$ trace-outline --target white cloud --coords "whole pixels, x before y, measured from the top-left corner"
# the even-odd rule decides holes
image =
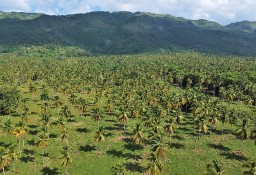
[[[41,12],[49,14],[63,14],[84,13],[92,11],[96,8],[105,11],[130,11],[132,12],[141,11],[165,14],[170,14],[176,16],[181,16],[187,18],[194,19],[205,18],[203,19],[213,20],[225,24],[232,22],[244,20],[256,20],[256,0],[103,0],[36,0],[1,0],[0,5],[0,10],[5,11],[13,11],[36,12]]]

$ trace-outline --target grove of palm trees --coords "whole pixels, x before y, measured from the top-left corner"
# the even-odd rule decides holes
[[[81,175],[140,175],[203,175],[225,175],[256,174],[256,59],[245,57],[218,56],[188,52],[182,53],[165,53],[130,55],[71,57],[51,57],[19,56],[12,54],[1,54],[0,62],[0,174],[9,175],[13,174],[26,175],[43,174],[53,175],[58,174]]]

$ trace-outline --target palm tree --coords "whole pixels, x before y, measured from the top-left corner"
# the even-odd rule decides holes
[[[79,115],[83,116],[86,111],[86,109],[87,105],[86,100],[81,97],[78,99],[78,100],[80,107],[79,107],[81,111],[81,114]]]
[[[4,123],[3,128],[4,129],[2,129],[5,134],[7,134],[9,138],[9,142],[11,143],[11,141],[10,137],[12,134],[14,130],[13,124],[12,123],[10,119],[10,118]]]
[[[154,152],[157,159],[160,158],[164,158],[166,154],[167,149],[166,147],[166,143],[164,143],[164,141],[161,135],[157,135],[159,136],[154,137],[152,141],[152,151]]]
[[[170,118],[164,127],[164,130],[168,133],[170,140],[170,146],[171,144],[171,139],[173,138],[171,138],[174,133],[174,131],[177,127],[175,123],[175,120],[172,118]]]
[[[251,131],[249,127],[249,123],[248,119],[243,119],[241,128],[239,130],[238,128],[237,134],[239,138],[240,136],[240,138],[245,140],[251,137]]]
[[[201,133],[206,134],[208,132],[208,128],[206,124],[205,118],[203,117],[198,117],[200,118],[196,118],[195,121],[195,127],[197,128],[198,134],[199,136]]]
[[[15,166],[14,162],[15,164],[15,162],[18,158],[18,156],[15,149],[16,149],[16,145],[12,145],[8,146],[8,147],[6,155],[8,158],[9,162],[13,164],[13,169],[15,173],[16,171]]]
[[[126,125],[124,124],[128,122],[128,117],[127,112],[123,111],[119,117],[118,119],[123,125],[123,129],[125,132],[125,127]]]
[[[65,126],[66,122],[64,121],[66,121],[63,116],[59,116],[57,121],[56,122],[58,128],[62,130],[63,128],[64,130]]]
[[[61,132],[61,142],[65,142],[64,141],[67,143],[68,142],[68,138],[69,136],[68,131],[66,127],[64,127]]]
[[[61,151],[60,152],[60,158],[59,156],[61,166],[64,166],[65,167],[66,175],[70,174],[68,172],[68,167],[72,161],[73,159],[73,152],[71,148],[67,145],[66,145],[64,146],[63,146]]]
[[[51,124],[51,114],[46,113],[42,113],[40,116],[39,124],[42,126],[47,128],[48,130],[50,128]]]
[[[64,117],[68,119],[72,117],[72,114],[68,106],[69,105],[64,105],[63,107],[62,105],[61,111],[60,109],[59,115]]]
[[[249,169],[243,173],[245,174],[248,175],[256,175],[256,161],[250,161],[243,165],[245,167]]]
[[[105,134],[104,127],[100,126],[102,127],[99,127],[95,134],[94,139],[95,141],[99,143],[100,142],[106,141],[105,140]],[[101,151],[101,147],[100,145],[100,149]]]
[[[153,153],[152,153],[150,158],[150,162],[147,169],[148,169],[146,174],[153,175],[161,175],[161,173],[163,169],[163,165],[160,160],[158,160],[157,156]]]
[[[4,149],[5,148],[0,147],[0,169],[2,169],[4,175],[5,175],[5,166],[6,168],[9,164],[10,163],[7,155]]]
[[[34,86],[34,85],[30,83],[29,86],[29,92],[33,94],[33,99],[34,97],[34,95],[37,90],[36,86]]]
[[[207,164],[207,173],[204,175],[223,175],[225,171],[223,167],[223,163],[222,162],[217,160],[213,160],[212,162]]]
[[[42,162],[44,166],[44,164],[45,151],[46,147],[50,144],[48,144],[49,138],[49,134],[46,130],[43,135],[40,136],[38,141],[36,143],[37,147],[41,148],[42,150]]]
[[[101,116],[99,108],[97,108],[93,110],[93,114],[92,119],[96,122],[98,123],[98,127],[99,129],[100,119],[101,121]]]
[[[126,173],[125,174],[126,171],[124,163],[120,164],[121,163],[117,164],[116,165],[112,167],[112,171],[114,175],[125,175]]]
[[[24,146],[24,140],[23,136],[24,137],[27,133],[27,129],[25,123],[21,121],[18,126],[18,127],[15,128],[13,132],[13,134],[14,134],[17,139],[18,137],[19,149],[19,153],[20,151],[20,142],[22,138],[23,138],[23,148]]]
[[[40,95],[40,99],[43,101],[45,101],[49,100],[49,95],[47,91],[45,90],[43,90]]]
[[[41,105],[41,113],[44,114],[49,114],[50,112],[50,108],[49,103],[45,102]]]
[[[74,105],[77,103],[77,96],[73,93],[71,93],[68,99],[71,104]]]
[[[184,118],[181,112],[179,111],[175,111],[176,121],[176,123],[181,124]]]
[[[137,124],[136,127],[135,127],[133,132],[134,134],[132,138],[134,143],[136,144],[140,144],[143,140],[143,136],[142,131],[143,131],[141,127],[141,124]]]
[[[54,107],[58,107],[62,105],[63,104],[59,96],[54,96],[53,99],[53,105]]]

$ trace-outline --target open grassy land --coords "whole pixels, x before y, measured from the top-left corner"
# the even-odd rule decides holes
[[[256,159],[255,133],[255,109],[254,105],[256,63],[255,59],[231,58],[223,58],[192,53],[177,53],[175,54],[164,54],[150,55],[67,58],[60,59],[5,56],[0,57],[1,78],[0,83],[0,120],[1,124],[0,141],[0,163],[1,173],[26,175],[31,174],[69,174],[73,175],[140,174],[154,175],[167,174],[187,175],[216,174],[238,175],[255,171],[255,166],[245,167],[245,164]],[[214,159],[219,164],[211,164]]]

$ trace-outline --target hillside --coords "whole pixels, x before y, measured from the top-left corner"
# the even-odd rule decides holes
[[[91,12],[91,13],[62,16],[52,16],[40,14],[10,13],[12,14],[4,13],[0,14],[0,30],[0,41],[1,45],[6,46],[34,45],[51,44],[58,44],[68,46],[76,46],[94,53],[115,54],[133,53],[152,52],[160,49],[177,50],[194,50],[196,51],[223,54],[244,55],[256,55],[256,32],[253,31],[255,25],[253,22],[239,23],[223,26],[214,22],[203,20],[190,20],[174,17],[170,15],[159,15],[155,14],[138,12],[134,13],[126,12]],[[248,30],[246,26],[252,26]],[[2,14],[6,14],[4,18]],[[11,16],[19,16],[17,17],[9,17]]]

